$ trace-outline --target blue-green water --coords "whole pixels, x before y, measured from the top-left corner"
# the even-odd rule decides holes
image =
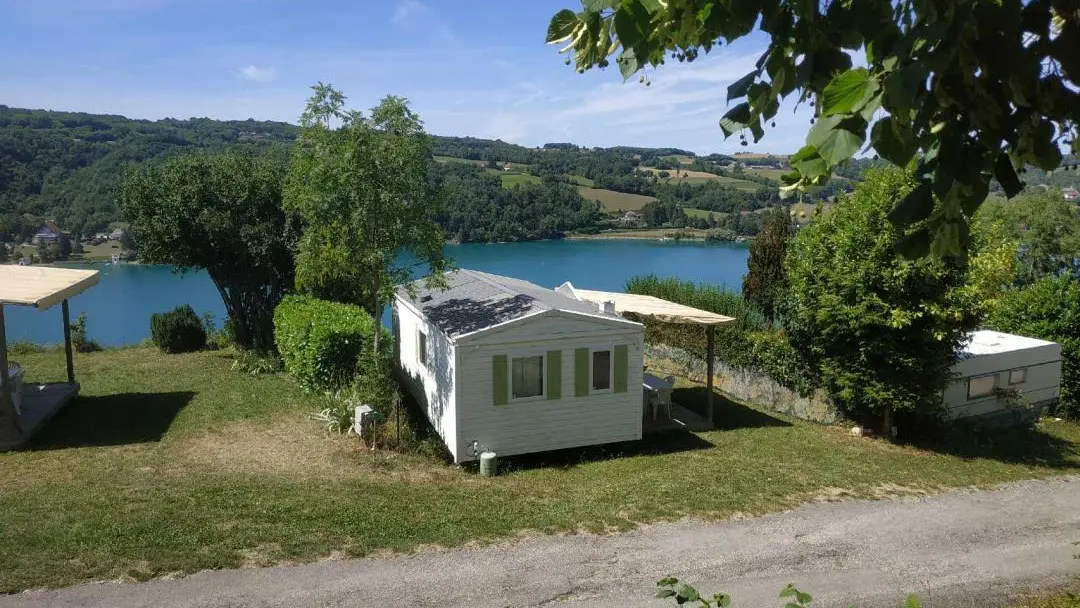
[[[747,249],[744,245],[683,242],[594,240],[590,241],[555,241],[520,243],[448,245],[447,252],[458,266],[520,278],[548,287],[554,287],[565,281],[586,289],[622,291],[628,278],[638,274],[676,275],[689,280],[722,284],[738,290],[746,268]],[[204,271],[179,275],[167,266],[122,265],[100,265],[101,277],[98,285],[71,300],[72,319],[84,311],[88,316],[88,335],[104,346],[116,346],[140,342],[149,335],[149,315],[187,303],[200,313],[212,312],[219,321],[226,316],[220,295]],[[9,341],[25,339],[40,343],[63,342],[60,306],[44,311],[9,306],[4,308]]]

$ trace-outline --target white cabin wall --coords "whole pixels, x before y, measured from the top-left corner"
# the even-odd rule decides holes
[[[504,456],[641,439],[643,414],[642,387],[644,332],[632,326],[616,327],[586,318],[563,316],[546,316],[516,324],[506,331],[493,332],[478,343],[458,346],[459,363],[458,428],[461,448],[453,453],[458,462],[475,458],[467,448],[475,440],[484,448]],[[502,407],[493,405],[493,355],[516,356],[545,353],[551,350],[561,350],[561,398],[556,400],[542,399],[530,401],[511,401]],[[574,397],[574,349],[586,347],[597,350],[611,350],[619,344],[627,345],[627,393],[608,392]]]
[[[992,374],[996,379],[996,386],[1001,389],[1017,389],[1023,401],[1029,404],[1037,404],[1058,398],[1061,384],[1061,368],[1060,345],[1053,344],[1036,348],[975,356],[959,361],[952,370],[959,375],[944,391],[944,400],[946,419],[954,419],[988,414],[1008,408],[1005,401],[993,395],[968,400],[968,379]],[[1009,386],[1009,372],[1014,369],[1027,369],[1026,382]]]
[[[456,454],[458,447],[455,376],[456,364],[455,345],[435,327],[399,300],[395,300],[394,305],[396,317],[395,336],[396,363],[404,385],[427,415],[433,426],[445,443],[452,454]],[[418,356],[418,340],[417,333],[420,328],[427,334],[429,365],[425,366],[420,363]]]

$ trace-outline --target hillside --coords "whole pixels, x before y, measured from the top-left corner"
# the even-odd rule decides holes
[[[568,231],[592,231],[619,226],[618,217],[627,210],[642,212],[648,227],[717,227],[707,222],[708,214],[737,214],[782,204],[777,195],[780,176],[788,169],[786,156],[769,154],[699,155],[676,148],[646,148],[638,147],[586,148],[570,143],[550,143],[537,148],[472,137],[432,136],[438,178],[453,184],[457,192],[479,192],[485,199],[448,197],[444,224],[449,239],[476,240],[554,238]],[[0,105],[0,242],[23,243],[48,220],[70,233],[88,236],[120,220],[113,197],[114,188],[127,167],[153,159],[201,150],[239,149],[286,155],[299,129],[293,124],[269,121],[220,121],[208,119],[133,120],[121,116],[19,109]],[[875,161],[860,158],[837,170],[837,177],[807,201],[827,199],[850,188]],[[1080,187],[1080,172],[1059,171],[1049,174],[1033,170],[1024,175],[1029,183]],[[739,234],[755,234],[755,225],[739,226]],[[488,188],[493,183],[502,186],[506,193]],[[541,222],[540,209],[552,216]],[[682,209],[702,210],[687,215]]]

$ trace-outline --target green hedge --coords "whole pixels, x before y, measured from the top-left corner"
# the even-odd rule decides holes
[[[370,349],[377,324],[370,314],[359,306],[321,300],[306,296],[286,296],[274,311],[274,336],[286,372],[296,378],[303,389],[310,391],[323,391],[342,387],[352,382],[357,372],[358,359],[363,349]]]
[[[171,311],[153,314],[150,321],[152,341],[158,348],[167,353],[180,353],[197,351],[206,346],[207,336],[202,321],[189,304],[178,307]]]
[[[989,325],[996,330],[1056,342],[1062,347],[1062,376],[1060,401],[1056,413],[1080,420],[1080,280],[1066,276],[1045,278],[1022,289],[1007,293],[1000,301],[996,309],[990,316]]]

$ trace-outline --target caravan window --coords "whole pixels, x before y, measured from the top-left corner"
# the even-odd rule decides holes
[[[427,336],[423,331],[418,331],[417,356],[420,364],[426,367],[428,366],[428,343]]]
[[[611,354],[611,350],[599,350],[592,352],[592,378],[591,385],[593,391],[605,391],[610,390],[612,386],[611,375],[612,371]]]
[[[1021,368],[1009,371],[1009,385],[1013,385],[1020,384],[1026,382],[1026,376],[1027,368]]]
[[[541,354],[537,356],[513,357],[511,361],[511,394],[513,399],[519,399],[542,396],[544,384],[544,358]]]
[[[987,375],[985,376],[976,377],[968,379],[968,398],[969,400],[988,396],[992,394],[996,385],[996,375]]]

